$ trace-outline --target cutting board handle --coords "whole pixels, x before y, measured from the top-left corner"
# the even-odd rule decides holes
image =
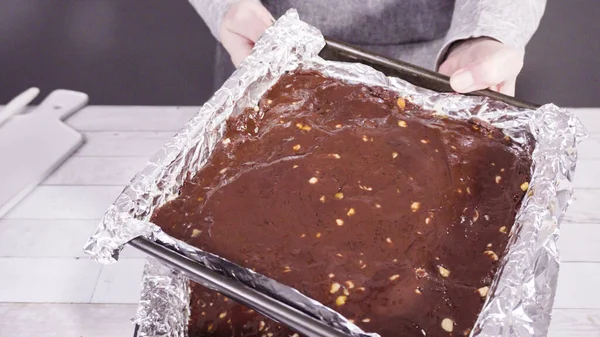
[[[40,103],[32,113],[40,114],[47,118],[62,120],[73,114],[87,104],[88,100],[88,95],[84,93],[80,92],[62,89],[52,91],[41,103]]]

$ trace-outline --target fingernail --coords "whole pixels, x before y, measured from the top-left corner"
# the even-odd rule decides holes
[[[462,71],[460,72],[455,74],[451,76],[450,81],[450,83],[453,89],[457,91],[463,91],[468,89],[474,84],[474,80],[472,75],[471,72],[467,71]]]

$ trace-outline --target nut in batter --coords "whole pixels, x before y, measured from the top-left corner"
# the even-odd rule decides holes
[[[447,269],[441,266],[438,266],[438,268],[439,272],[442,277],[446,278],[450,275],[450,271]]]
[[[344,221],[341,219],[336,219],[336,223],[338,226],[342,226],[344,225]]]
[[[298,123],[297,122],[296,127],[304,131],[310,131],[311,129],[312,128],[308,125],[303,125],[302,123]]]
[[[330,293],[333,294],[337,292],[341,287],[341,285],[340,284],[336,282],[337,283],[333,283],[330,288]]]
[[[420,206],[420,202],[414,202],[411,204],[411,208],[412,212],[415,212],[419,210]]]
[[[348,296],[342,295],[341,295],[336,298],[336,302],[335,300],[337,306],[342,306],[346,303],[347,297]]]
[[[318,178],[314,177],[313,177],[309,179],[309,183],[312,184],[316,184],[318,182]]]
[[[520,185],[521,190],[525,192],[526,191],[527,191],[529,187],[529,183],[527,182],[525,182]]]
[[[399,97],[397,100],[397,104],[400,109],[404,109],[406,106],[406,102],[403,98]]]
[[[451,332],[453,331],[454,323],[452,319],[448,318],[444,318],[441,323],[441,326],[443,330],[447,332]]]
[[[361,186],[360,181],[358,185],[361,190],[372,191],[372,187],[362,185]]]
[[[496,253],[490,250],[486,250],[488,251],[484,251],[484,254],[489,257],[494,261],[498,261],[499,258],[498,257]]]
[[[479,218],[479,214],[478,210],[475,210],[473,220],[473,222],[477,222],[477,221]]]
[[[483,296],[483,298],[487,296],[489,289],[489,287],[487,286],[483,286],[485,287],[482,287],[478,289],[477,290],[477,291],[482,298]]]

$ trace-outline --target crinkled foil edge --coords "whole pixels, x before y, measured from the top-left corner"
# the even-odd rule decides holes
[[[299,67],[318,70],[327,75],[348,81],[386,87],[414,102],[440,114],[462,119],[479,118],[501,129],[516,142],[526,145],[531,135],[534,140],[532,178],[528,192],[517,215],[508,250],[501,262],[498,274],[471,335],[481,337],[514,336],[545,336],[549,325],[559,266],[559,258],[556,245],[559,233],[559,224],[572,198],[572,181],[577,159],[576,144],[586,136],[582,125],[571,113],[550,104],[534,110],[520,109],[481,97],[469,97],[456,94],[443,94],[416,87],[400,79],[387,77],[366,65],[332,62],[321,59],[318,54],[326,42],[318,30],[301,21],[293,9],[271,26],[257,43],[252,53],[224,85],[200,110],[198,114],[178,133],[163,148],[131,182],[108,210],[95,233],[86,244],[85,251],[102,264],[115,262],[123,245],[135,237],[143,236],[160,241],[214,269],[236,277],[245,283],[288,302],[292,299],[301,303],[311,312],[316,312],[328,322],[356,336],[376,335],[366,333],[329,309],[291,289],[170,237],[148,221],[155,208],[176,197],[179,189],[187,177],[196,173],[205,164],[224,131],[225,121],[245,108],[256,105],[260,97],[286,72]],[[183,337],[187,335],[187,322],[189,315],[189,286],[184,277],[151,259],[144,270],[141,299],[136,321],[140,325],[139,336]]]

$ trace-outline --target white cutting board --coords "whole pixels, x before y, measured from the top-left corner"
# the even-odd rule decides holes
[[[77,111],[87,104],[88,96],[83,93],[66,90],[55,90],[39,105],[24,114],[14,116],[9,120],[0,126],[0,219],[41,182],[67,159],[83,144],[84,140],[82,135],[64,123],[63,120]]]

